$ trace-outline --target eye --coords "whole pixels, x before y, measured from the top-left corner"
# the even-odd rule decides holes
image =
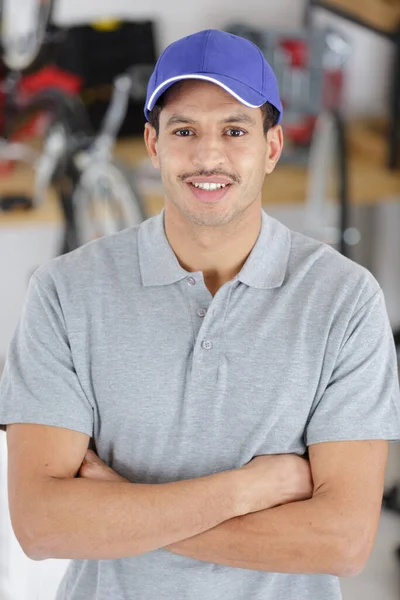
[[[228,137],[244,137],[242,136],[246,133],[243,130],[234,128],[231,128],[226,131],[234,132],[235,134],[235,135],[231,135]],[[237,134],[244,134],[242,135],[236,135]]]
[[[179,134],[178,137],[189,137],[189,136],[185,134],[189,133],[194,133],[191,130],[187,129],[180,129],[173,132],[174,135]],[[182,135],[181,135],[183,131],[185,133]]]

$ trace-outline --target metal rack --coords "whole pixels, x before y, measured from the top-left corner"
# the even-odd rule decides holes
[[[301,164],[308,169],[309,177],[305,206],[306,234],[331,243],[346,257],[351,257],[351,248],[347,234],[350,224],[350,214],[348,180],[348,154],[346,125],[337,102],[327,103],[327,93],[330,84],[334,96],[335,89],[326,77],[327,73],[326,66],[329,62],[331,69],[337,70],[342,68],[343,56],[335,53],[328,41],[336,32],[330,29],[299,28],[267,29],[239,24],[231,23],[227,30],[232,33],[249,39],[259,47],[276,74],[285,108],[284,128],[290,140],[290,126],[304,123],[304,116],[311,117],[313,124],[312,139],[306,144],[299,144],[281,156],[282,164]],[[337,194],[339,213],[339,221],[335,227],[328,227],[325,218],[327,184],[329,179],[328,171],[332,161],[338,185]],[[287,42],[305,44],[307,48],[307,57],[303,63],[294,68],[284,46]]]
[[[377,27],[360,18],[348,11],[336,7],[328,1],[322,0],[306,0],[305,19],[305,23],[307,26],[311,25],[313,16],[313,9],[317,7],[327,11],[377,34],[384,37],[395,44],[395,57],[392,72],[392,86],[389,103],[390,125],[388,129],[388,168],[392,170],[396,169],[398,165],[398,157],[400,141],[400,24],[391,31]]]
[[[400,22],[397,29],[392,31],[388,31],[376,27],[371,24],[344,10],[334,7],[330,3],[323,0],[307,0],[306,4],[305,19],[305,25],[311,26],[313,8],[320,7],[344,19],[367,29],[392,41],[395,45],[395,57],[392,74],[393,79],[389,105],[390,123],[388,134],[388,168],[392,170],[396,169],[398,165],[398,156],[400,137]],[[400,483],[385,492],[383,500],[383,507],[400,515]],[[393,334],[396,347],[399,353],[400,347],[400,329],[393,331]],[[396,554],[400,559],[400,545],[396,550]]]

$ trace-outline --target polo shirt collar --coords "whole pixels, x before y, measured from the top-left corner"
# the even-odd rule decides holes
[[[290,230],[284,225],[261,210],[262,220],[260,234],[249,256],[238,275],[236,279],[249,286],[260,289],[266,289],[280,287],[284,280],[286,274],[290,251]],[[143,222],[139,228],[138,237],[139,264],[143,286],[155,286],[168,285],[181,280],[188,276],[189,272],[181,266],[166,237],[164,226],[164,220],[165,208],[159,214]]]
[[[238,275],[238,280],[247,285],[259,289],[270,289],[279,287],[283,284],[287,270],[289,260],[291,245],[291,239],[290,230],[284,225],[261,210],[262,216],[262,222],[259,236],[249,256]]]
[[[165,233],[164,224],[164,217],[165,209],[162,209],[161,213],[143,222],[140,226],[138,234],[138,246],[139,264],[143,286],[158,286],[172,284],[188,276],[188,272],[179,263],[177,258],[170,245]]]

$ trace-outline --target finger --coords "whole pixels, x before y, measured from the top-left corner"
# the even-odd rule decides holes
[[[107,466],[92,449],[87,449],[84,459],[84,462],[90,462],[98,464],[98,465]]]
[[[126,479],[118,474],[110,467],[103,462],[92,450],[88,450],[86,453],[79,471],[79,475],[82,477],[112,481],[127,481]]]
[[[99,465],[93,462],[84,462],[81,467],[79,471],[79,476],[82,478],[116,482],[119,481],[128,481],[110,468],[106,466]]]

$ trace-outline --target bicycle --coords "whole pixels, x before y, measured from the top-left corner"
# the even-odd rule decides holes
[[[129,97],[145,99],[147,82],[154,65],[139,65],[114,80],[111,100],[98,133],[93,132],[84,104],[77,94],[69,94],[57,88],[44,89],[24,101],[19,100],[17,92],[22,71],[11,70],[5,85],[6,101],[4,137],[9,140],[21,121],[34,114],[45,112],[50,118],[50,123],[44,137],[44,148],[41,154],[24,145],[3,140],[0,149],[2,156],[18,158],[27,162],[35,169],[36,175],[31,206],[36,207],[43,201],[46,190],[51,185],[55,188],[62,207],[65,223],[64,237],[60,253],[68,252],[97,237],[110,234],[130,226],[138,224],[148,217],[139,193],[134,170],[113,159],[112,150],[118,132],[126,113]],[[36,29],[39,33],[26,35],[25,40],[36,40],[35,51],[33,41],[18,44],[9,33],[5,34],[2,47],[9,65],[23,67],[25,73],[32,68],[33,60],[38,66],[48,59],[50,46],[60,39],[60,32],[52,30],[51,20],[54,4],[52,0],[28,0],[32,4],[38,5]],[[4,17],[1,28],[4,34]],[[29,48],[29,53],[20,51]],[[39,8],[46,5],[47,9]]]
[[[138,189],[136,171],[113,158],[112,150],[117,134],[125,115],[129,99],[140,86],[140,77],[150,69],[139,67],[117,77],[114,82],[111,100],[98,134],[93,134],[85,112],[81,112],[77,120],[77,99],[68,105],[65,101],[65,97],[59,95],[59,108],[48,129],[45,139],[44,149],[37,167],[37,173],[34,197],[38,203],[51,182],[61,200],[67,225],[63,248],[63,252],[67,252],[95,238],[111,234],[133,225],[139,224],[148,217],[145,206]]]

